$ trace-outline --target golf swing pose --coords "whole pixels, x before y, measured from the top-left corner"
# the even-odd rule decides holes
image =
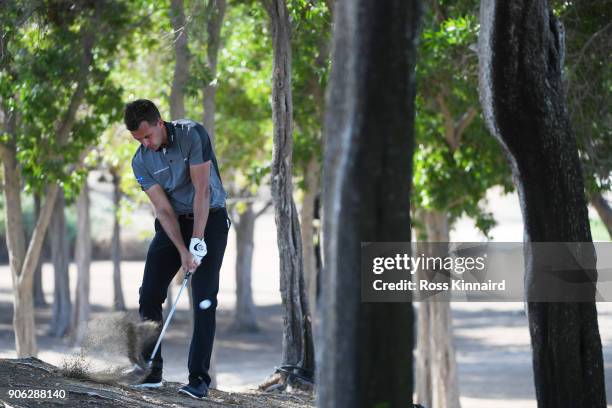
[[[226,194],[222,184],[216,159],[209,136],[203,126],[196,122],[185,119],[169,122],[163,121],[155,104],[148,100],[141,99],[127,104],[124,115],[124,122],[134,138],[141,143],[132,160],[132,166],[135,177],[155,208],[155,235],[148,249],[139,299],[139,314],[142,319],[162,323],[162,304],[166,299],[168,287],[180,267],[186,274],[181,291],[191,276],[194,323],[188,359],[189,383],[178,390],[197,399],[207,395],[211,379],[209,373],[211,356],[215,332],[215,317],[219,284],[219,273],[225,251],[230,222],[225,206]],[[150,366],[147,376],[134,385],[141,387],[158,387],[162,385],[163,360],[161,353],[161,335],[158,342],[144,347],[143,356]]]

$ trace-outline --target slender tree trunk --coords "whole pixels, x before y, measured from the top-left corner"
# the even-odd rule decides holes
[[[17,355],[21,357],[37,355],[37,349],[35,329],[33,299],[31,295],[32,282],[33,276],[24,276],[21,285],[19,279],[23,272],[23,262],[26,255],[26,240],[22,214],[22,209],[20,193],[20,172],[14,148],[10,149],[2,147],[2,158],[4,181],[6,233],[8,251],[13,283],[14,301],[13,326],[15,331],[15,339]]]
[[[113,229],[111,243],[111,255],[113,266],[114,309],[120,311],[126,310],[122,287],[121,276],[121,231],[119,211],[120,207],[121,195],[120,185],[121,179],[117,171],[111,171],[113,190],[113,208],[114,212],[113,223]]]
[[[417,344],[415,370],[415,383],[416,403],[423,405],[425,407],[435,407],[432,403],[433,398],[432,375],[432,354],[430,338],[432,334],[430,329],[431,315],[431,309],[428,302],[421,302],[418,307],[417,318]]]
[[[179,119],[185,117],[184,95],[187,82],[189,78],[189,61],[188,36],[184,8],[184,0],[171,0],[171,20],[174,33],[174,43],[175,59],[173,80],[171,89],[170,102],[171,119]]]
[[[427,310],[424,314],[424,319],[418,322],[417,360],[424,358],[429,359],[429,363],[422,364],[430,370],[418,374],[427,378],[417,377],[417,383],[423,381],[429,384],[431,395],[424,398],[422,404],[434,408],[456,408],[460,407],[459,391],[455,353],[454,347],[452,343],[452,318],[450,306],[450,302],[442,301],[422,302],[420,307]],[[447,214],[442,211],[424,211],[424,224],[427,232],[428,242],[436,242],[445,243],[450,242],[450,228]],[[426,357],[421,357],[425,352],[430,354]],[[427,386],[422,387],[426,391]]]
[[[593,206],[596,210],[602,221],[606,227],[609,235],[612,240],[612,208],[605,198],[601,193],[597,192],[598,193],[591,193],[590,201]]]
[[[316,315],[318,270],[315,250],[314,235],[315,229],[314,224],[315,202],[320,189],[320,166],[318,158],[314,154],[309,161],[304,172],[305,174],[305,188],[301,212],[301,232],[303,247],[304,269],[304,274],[308,298],[308,302],[313,320],[314,320]]]
[[[14,145],[5,145],[0,142],[0,157],[3,168],[7,249],[9,253],[9,261],[12,278],[14,298],[13,325],[15,336],[16,353],[18,357],[37,356],[37,347],[34,316],[34,307],[32,293],[34,271],[39,258],[45,233],[49,223],[58,191],[57,185],[51,185],[47,190],[45,200],[26,252],[26,246],[20,194],[21,184],[21,178]],[[13,127],[5,125],[8,134],[11,136]]]
[[[34,300],[34,307],[46,308],[48,305],[45,299],[43,287],[42,282],[42,262],[43,258],[42,253],[37,263],[34,274],[33,294]],[[41,210],[41,197],[40,193],[35,193],[34,198],[35,220],[37,221],[40,216]],[[44,242],[43,245],[44,248]]]
[[[170,110],[172,119],[177,119],[184,118],[185,114],[184,100],[185,90],[189,76],[189,60],[188,35],[184,10],[184,0],[171,0],[171,21],[174,32],[174,41],[175,61],[173,79],[170,98]],[[164,319],[168,314],[174,301],[173,296],[173,286],[171,282],[168,288],[166,300],[164,306]]]
[[[217,74],[217,68],[218,52],[220,45],[220,35],[226,7],[226,0],[211,0],[208,2],[207,15],[207,61],[212,79],[204,88],[203,97],[204,116],[203,123],[210,137],[211,143],[214,147],[216,134],[215,123],[216,104]],[[213,348],[210,375],[212,380],[211,385],[216,388],[216,349]]]
[[[54,267],[54,300],[52,308],[52,320],[50,325],[49,334],[55,337],[64,337],[70,328],[71,318],[71,305],[69,285],[69,245],[64,211],[65,207],[64,191],[60,189],[53,213],[50,226],[49,237],[51,245],[52,256],[52,260]]]
[[[285,314],[283,322],[282,363],[288,365],[296,365],[308,371],[314,371],[314,350],[312,334],[311,320],[304,281],[302,251],[299,220],[292,194],[292,149],[293,145],[292,124],[291,59],[291,29],[287,7],[285,0],[262,0],[270,18],[274,53],[272,83],[272,106],[274,129],[274,145],[272,169],[272,193],[277,231],[277,238],[280,260],[280,291]]]
[[[318,391],[317,407],[411,407],[413,390],[413,311],[410,303],[361,303],[361,281],[359,277],[362,242],[397,241],[410,241],[410,191],[412,172],[416,45],[421,9],[419,1],[399,0],[381,2],[361,0],[338,0],[335,5],[333,56],[326,115],[324,186],[324,222],[325,272],[323,276],[321,302],[322,321],[317,364]]]
[[[484,116],[491,133],[499,140],[505,150],[516,181],[524,223],[524,238],[526,242],[582,242],[583,247],[593,249],[580,160],[566,105],[562,79],[564,37],[562,28],[545,0],[483,0],[481,4],[479,49],[480,67],[480,93]],[[602,353],[595,302],[567,303],[546,303],[528,302],[528,316],[533,354],[534,377],[537,400],[540,408],[557,407],[606,407],[606,401]],[[539,284],[541,275],[534,267],[539,261],[539,254],[535,248],[525,253],[526,270],[525,285],[527,292]],[[590,272],[595,268],[594,249],[588,259],[581,259],[581,265],[572,270],[576,279],[593,279]],[[594,285],[589,295],[595,299]]]
[[[216,98],[217,82],[217,69],[218,53],[220,46],[220,35],[226,7],[226,0],[210,0],[207,9],[207,59],[208,67],[212,80],[205,87],[203,93],[203,104],[204,112],[203,123],[210,137],[211,141],[214,147],[215,135],[215,126]]]
[[[89,187],[86,179],[77,201],[77,238],[75,250],[75,260],[77,268],[77,283],[75,301],[75,306],[73,315],[74,339],[76,345],[80,345],[82,342],[86,333],[90,312],[90,305],[89,301],[90,285],[91,245],[90,210]]]
[[[236,265],[235,269],[236,281],[236,310],[232,329],[238,332],[253,332],[259,330],[256,320],[255,306],[253,299],[251,283],[252,273],[252,262],[254,246],[254,231],[256,216],[251,202],[247,202],[244,211],[234,218],[234,229],[236,233]]]

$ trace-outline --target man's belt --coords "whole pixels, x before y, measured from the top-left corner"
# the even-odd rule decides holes
[[[180,219],[192,220],[194,219],[194,215],[193,213],[190,213],[186,214],[182,214],[177,217]],[[209,214],[215,213],[225,209],[225,207],[215,207],[209,209]]]

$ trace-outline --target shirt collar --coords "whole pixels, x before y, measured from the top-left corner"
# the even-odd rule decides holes
[[[164,121],[164,124],[167,132],[168,140],[165,146],[165,147],[169,147],[173,145],[174,140],[175,136],[175,129],[172,123]]]

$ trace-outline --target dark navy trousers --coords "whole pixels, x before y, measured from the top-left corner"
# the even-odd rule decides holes
[[[188,359],[189,379],[200,377],[209,385],[211,381],[209,374],[210,364],[215,332],[215,318],[219,285],[219,275],[226,247],[229,228],[231,224],[226,208],[211,210],[206,224],[204,237],[207,247],[207,253],[191,278],[194,324]],[[140,288],[139,311],[141,319],[158,322],[160,332],[162,325],[162,305],[166,298],[168,286],[182,266],[179,252],[156,218],[155,223],[155,235],[148,250],[142,284]],[[189,248],[193,227],[193,219],[188,216],[179,216],[178,220],[185,244]],[[143,358],[148,361],[158,337],[143,347]],[[163,368],[161,345],[153,360],[153,367]],[[199,307],[199,303],[205,299],[211,300],[211,306],[203,311]]]

